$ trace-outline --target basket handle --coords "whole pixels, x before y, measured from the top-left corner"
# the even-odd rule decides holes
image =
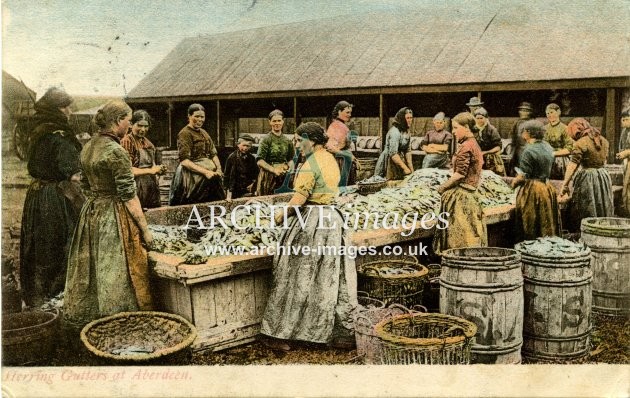
[[[359,297],[372,298],[369,295],[369,293],[365,291],[357,291],[357,297]]]
[[[369,318],[368,319],[365,315],[359,314],[357,314],[355,318],[355,323],[359,324],[361,320],[363,322],[362,324],[366,326],[372,326],[372,323]]]
[[[393,303],[389,305],[388,306],[387,308],[393,309],[397,309],[402,311],[403,313],[412,314],[415,312],[419,312],[417,311],[413,311],[403,305],[397,303]]]
[[[379,269],[377,267],[368,265],[363,267],[363,272],[367,274],[369,272],[367,271],[372,271],[376,273],[376,275],[380,275]]]
[[[425,306],[416,304],[417,305],[413,305],[411,309],[412,311],[424,313],[428,313],[428,309]]]

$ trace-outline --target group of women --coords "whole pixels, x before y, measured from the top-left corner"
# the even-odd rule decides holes
[[[122,101],[110,101],[94,117],[100,131],[81,149],[67,122],[72,98],[59,89],[51,89],[36,103],[38,125],[28,167],[34,179],[26,196],[22,226],[22,288],[27,305],[36,306],[65,287],[64,315],[67,321],[80,326],[94,319],[122,311],[153,309],[146,249],[153,241],[141,208],[158,205],[157,178],[165,169],[155,164],[155,148],[146,137],[152,120],[144,110],[134,112]],[[521,187],[517,196],[516,223],[519,240],[560,233],[557,193],[548,181],[553,168],[566,168],[561,193],[567,193],[574,179],[572,200],[578,217],[613,215],[610,178],[604,167],[609,142],[584,119],[574,119],[565,129],[571,141],[567,144],[559,118],[559,108],[548,106],[549,126],[531,120],[523,124],[522,137],[524,145],[513,185]],[[273,264],[273,285],[260,329],[270,347],[289,350],[288,340],[301,340],[351,348],[353,344],[351,311],[357,305],[355,261],[349,256],[304,256],[297,265],[290,256],[276,255]],[[347,125],[353,105],[340,101],[334,112],[335,118],[327,135],[317,123],[304,123],[296,129],[294,144],[282,137],[283,114],[274,110],[269,116],[271,131],[259,147],[257,165],[261,170],[256,183],[258,194],[269,194],[285,182],[287,173],[294,170],[292,206],[331,205],[355,160],[350,151]],[[441,196],[441,212],[449,212],[449,227],[435,231],[434,250],[438,255],[448,248],[488,245],[482,209],[476,193],[484,163],[493,163],[496,172],[503,166],[496,150],[499,143],[483,108],[453,116],[451,129],[458,146],[450,163],[453,175],[437,189]],[[178,135],[179,164],[171,188],[170,204],[196,203],[224,198],[218,153],[203,125],[206,113],[201,105],[195,103],[188,108],[189,123]],[[284,246],[346,246],[341,213],[332,207],[321,207],[326,213],[308,212],[307,220],[300,220],[291,213],[275,215],[277,224],[291,217],[278,243]],[[375,171],[392,179],[400,179],[414,170],[409,148],[413,111],[406,107],[398,110]],[[427,165],[445,168],[453,136],[444,129],[444,113],[434,117],[434,129],[421,143],[428,156]],[[621,119],[625,130],[618,158],[630,158],[630,116]],[[327,228],[318,228],[320,220],[329,220]],[[566,156],[571,144],[569,162],[556,158]]]

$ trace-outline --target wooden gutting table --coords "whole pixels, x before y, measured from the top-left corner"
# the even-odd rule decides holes
[[[192,322],[198,330],[198,337],[193,346],[197,350],[220,350],[253,341],[258,333],[271,282],[272,255],[235,255],[212,258],[202,265],[184,264],[181,257],[150,251],[149,256],[154,272],[154,293],[161,310],[180,315]],[[424,230],[419,225],[411,236],[402,236],[399,230],[369,230],[354,232],[351,236],[351,243],[357,246],[409,245],[422,239],[431,239],[434,230]],[[490,242],[496,244],[505,238],[505,231],[513,213],[514,206],[507,205],[488,209],[484,213],[489,233]],[[191,213],[192,205],[150,209],[146,214],[149,224],[168,225],[185,225]],[[255,198],[270,204],[289,201],[291,194]],[[228,212],[235,206],[247,202],[247,197],[229,202],[215,202],[211,204],[225,206]]]

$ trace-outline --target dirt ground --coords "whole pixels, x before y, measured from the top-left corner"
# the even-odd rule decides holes
[[[346,351],[330,348],[324,345],[310,344],[293,344],[291,352],[275,352],[258,341],[245,345],[214,353],[208,352],[193,353],[190,360],[181,364],[204,365],[261,365],[284,364],[357,364],[363,361],[357,356],[356,350]],[[3,135],[2,144],[2,252],[3,264],[14,262],[16,265],[19,254],[19,230],[23,203],[29,180],[25,163],[16,158],[11,152],[9,137]],[[578,362],[587,363],[630,364],[630,320],[594,315],[593,320],[593,329],[590,355]],[[95,365],[94,356],[82,348],[78,338],[73,341],[74,348],[64,344],[57,344],[51,359],[37,365],[72,366]],[[63,342],[66,338],[61,335],[58,341]]]

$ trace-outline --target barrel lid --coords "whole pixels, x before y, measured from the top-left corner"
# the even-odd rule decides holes
[[[581,229],[582,233],[586,233],[594,235],[611,237],[626,238],[630,237],[630,219],[626,218],[610,217],[590,217],[588,218],[584,218],[581,223]]]

